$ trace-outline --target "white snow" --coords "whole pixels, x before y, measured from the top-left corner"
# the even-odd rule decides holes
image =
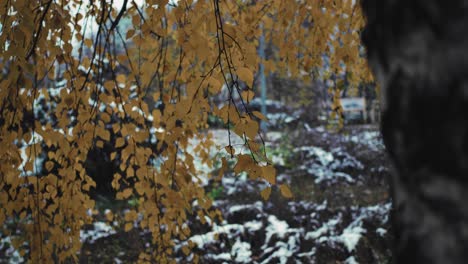
[[[313,231],[306,233],[305,238],[307,240],[313,239],[317,239],[326,234],[335,230],[336,225],[340,223],[342,219],[341,214],[338,214],[336,218],[332,218],[317,229]]]
[[[355,256],[351,256],[349,257],[345,260],[345,264],[359,264],[354,257]]]
[[[215,260],[224,260],[228,261],[232,259],[230,253],[221,253],[217,255],[212,254],[208,254],[209,258]]]
[[[286,264],[289,257],[290,258],[292,256],[293,252],[289,250],[288,251],[287,245],[286,243],[279,241],[278,241],[276,245],[281,247],[273,251],[273,254],[272,254],[266,259],[262,262],[261,261],[262,264],[273,263],[272,259],[277,258],[279,259],[279,263],[284,264]]]
[[[80,241],[83,242],[87,241],[91,243],[94,243],[97,239],[109,236],[116,233],[116,232],[113,228],[113,227],[104,222],[94,222],[93,225],[93,229],[91,230],[80,230]]]
[[[387,230],[383,228],[380,228],[380,227],[376,229],[376,233],[380,235],[382,237],[384,237],[387,232]]]
[[[266,137],[264,138],[268,141],[270,141],[274,142],[278,141],[285,136],[282,132],[274,131],[270,131],[266,133]]]
[[[356,135],[348,136],[345,137],[345,140],[360,144],[362,144],[366,145],[372,149],[372,150],[377,151],[383,149],[384,147],[380,132],[376,131],[365,131]]]
[[[251,232],[254,232],[259,230],[263,227],[263,223],[259,221],[247,221],[249,222],[244,223],[244,227]]]
[[[1,239],[0,240],[0,250],[2,250],[2,251],[6,248],[4,257],[6,257],[5,261],[9,263],[25,263],[25,261],[17,249],[14,248],[12,244],[11,237],[8,236]]]
[[[232,232],[242,232],[244,231],[244,227],[242,225],[238,224],[228,224],[221,226],[214,224],[212,229],[214,230],[207,233],[198,235],[194,235],[188,239],[194,243],[196,243],[199,248],[203,248],[206,244],[210,244],[215,242],[215,236],[221,234],[229,234]]]
[[[235,261],[241,263],[250,263],[251,261],[251,257],[252,253],[251,250],[251,246],[249,243],[240,241],[239,237],[232,247],[231,251],[231,255],[235,257]]]
[[[302,151],[307,152],[309,156],[311,156],[316,155],[321,164],[321,165],[326,166],[334,160],[332,153],[326,151],[319,147],[311,146],[304,146],[299,148],[298,148],[294,151],[297,152]]]
[[[270,215],[268,218],[269,225],[266,228],[266,237],[265,244],[267,244],[270,240],[273,235],[275,235],[279,238],[283,238],[287,232],[289,227],[288,223],[285,221],[280,220],[274,215]]]
[[[234,213],[238,211],[240,211],[248,209],[255,209],[261,211],[263,205],[261,201],[258,201],[253,204],[252,204],[234,205],[230,207],[228,211],[230,214]]]
[[[37,144],[43,141],[43,137],[39,134],[34,132],[28,144],[23,141],[23,145],[19,150],[22,161],[18,168],[19,171],[21,176],[29,176],[38,174],[42,167],[42,165],[45,159],[41,157],[39,152],[35,155],[34,153],[35,149],[31,147],[28,151],[27,148],[35,144]],[[34,161],[33,171],[27,171],[26,172],[25,167],[28,161],[30,161],[31,157],[30,155],[35,156]]]
[[[340,235],[339,240],[344,244],[348,251],[348,252],[352,252],[356,247],[359,241],[362,236],[362,233],[364,233],[367,231],[360,226],[355,226],[353,227],[349,226],[345,229],[344,229],[342,234]]]
[[[305,170],[315,178],[315,183],[328,182],[335,182],[340,180],[339,177],[349,183],[355,182],[355,179],[350,175],[342,171],[348,168],[352,168],[362,170],[364,167],[361,162],[351,155],[340,148],[334,148],[329,152],[321,148],[313,146],[304,146],[293,150],[296,152],[304,152],[308,161],[307,161],[299,167],[301,170]]]

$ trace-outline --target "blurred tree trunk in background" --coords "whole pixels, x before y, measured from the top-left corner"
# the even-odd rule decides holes
[[[363,42],[367,48],[369,63],[382,87],[382,130],[385,143],[396,168],[396,172],[392,179],[394,210],[393,216],[395,235],[395,263],[466,263],[468,256],[468,129],[467,117],[468,103],[466,80],[467,73],[467,29],[468,22],[467,11],[468,1],[453,1],[448,5],[441,1],[369,1],[363,0],[362,6],[368,20],[368,24],[362,35]]]

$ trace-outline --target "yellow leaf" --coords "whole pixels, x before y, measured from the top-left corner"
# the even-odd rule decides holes
[[[112,180],[111,184],[114,189],[119,189],[120,187],[119,180],[121,177],[122,176],[118,173],[115,173],[114,176],[113,180]],[[116,194],[118,195],[121,193]]]
[[[125,142],[124,138],[117,138],[115,146],[117,148],[122,147],[125,143]]]
[[[140,16],[137,14],[133,16],[132,19],[132,24],[136,27],[140,25]]]
[[[91,48],[93,45],[93,41],[90,39],[86,39],[85,38],[84,43],[88,48]]]
[[[280,191],[283,197],[288,198],[292,198],[293,196],[293,195],[289,188],[286,184],[281,184],[280,187]]]
[[[126,81],[126,76],[122,74],[120,74],[116,76],[116,78],[117,82],[121,83],[125,83]]]
[[[243,154],[238,156],[238,160],[233,170],[237,174],[241,172],[241,171],[245,171],[253,162],[250,156],[246,154]]]
[[[183,253],[187,256],[190,254],[190,250],[187,246],[183,246],[182,249]]]
[[[259,126],[257,122],[253,120],[250,120],[245,127],[245,133],[249,138],[254,139],[257,134],[258,134]]]
[[[101,127],[99,127],[96,132],[97,132],[97,135],[101,137],[104,141],[109,141],[110,139],[110,132],[107,130]]]
[[[21,213],[19,217],[20,220],[21,218],[21,220],[26,218],[27,214],[27,213],[28,212],[25,211],[21,212]]]
[[[222,164],[220,169],[218,173],[218,177],[220,181],[222,176],[223,177],[225,172],[227,169],[228,165],[227,161],[225,157],[222,157],[221,162],[222,160]]]
[[[242,99],[248,103],[250,103],[252,100],[254,96],[255,95],[253,91],[249,90],[248,90],[241,92]]]
[[[132,189],[130,188],[128,188],[122,191],[122,198],[125,199],[126,199],[132,195]]]
[[[267,187],[261,191],[261,195],[264,200],[268,200],[271,194],[271,187]]]
[[[113,211],[108,211],[105,216],[106,216],[107,221],[113,221],[114,217],[113,213],[111,212]]]
[[[126,212],[125,213],[124,220],[128,222],[130,222],[136,220],[138,217],[138,215],[136,211],[134,210],[130,210]]]
[[[126,35],[126,39],[128,39],[132,37],[133,37],[134,33],[135,35],[135,30],[133,29],[131,29],[127,31]]]
[[[49,172],[53,169],[54,165],[55,164],[51,161],[47,161],[45,165],[47,171]]]
[[[209,77],[208,79],[209,91],[213,94],[219,93],[222,87],[222,83],[220,81],[213,77]]]
[[[130,223],[126,223],[124,227],[124,231],[127,232],[131,230],[132,228],[133,230],[133,223],[129,222]]]
[[[128,167],[126,171],[127,173],[127,177],[134,177],[135,175],[134,169],[132,167]]]
[[[96,146],[99,148],[103,148],[104,144],[103,141],[99,140],[96,142]]]
[[[245,67],[240,67],[236,72],[240,79],[247,83],[247,85],[251,86],[253,84],[253,80],[254,80],[253,74],[251,70]]]
[[[225,149],[227,153],[231,155],[231,156],[235,154],[235,150],[233,146],[226,146]]]
[[[141,168],[138,168],[136,172],[136,176],[141,179],[142,177],[143,179],[146,175],[146,170],[144,168],[140,167]]]
[[[275,184],[276,182],[276,169],[271,165],[267,165],[269,166],[262,167],[262,172],[263,178],[269,182],[271,184]]]
[[[105,89],[109,91],[112,91],[114,89],[115,85],[116,84],[112,81],[106,81],[104,84]]]
[[[266,121],[267,121],[267,119],[261,112],[257,111],[253,111],[252,114],[261,120]]]

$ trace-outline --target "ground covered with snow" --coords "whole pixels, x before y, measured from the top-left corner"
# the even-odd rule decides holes
[[[383,145],[376,127],[363,125],[348,126],[342,131],[334,132],[322,127],[300,127],[287,132],[272,132],[267,135],[267,146],[279,172],[278,181],[290,184],[294,194],[294,199],[288,200],[281,197],[278,190],[274,190],[269,201],[262,201],[259,190],[265,187],[264,183],[248,180],[246,175],[226,175],[221,182],[207,181],[207,190],[214,199],[214,206],[223,213],[224,222],[202,224],[195,219],[191,225],[192,235],[189,240],[197,245],[193,252],[201,257],[202,263],[385,263],[391,262],[390,246],[392,239],[389,217],[391,204],[385,179],[389,173],[389,163],[384,153]],[[102,260],[105,256],[112,255],[112,261],[120,263],[135,260],[137,253],[130,253],[149,245],[145,241],[149,237],[143,233],[134,230],[128,233],[109,234],[109,238],[95,238],[87,233],[89,238],[83,249],[82,262]],[[194,254],[187,256],[180,250],[188,241],[176,241],[177,245],[175,255],[178,263],[190,263]],[[222,139],[226,131],[218,130],[213,137]],[[94,251],[100,247],[100,258]],[[128,243],[115,242],[116,240]]]
[[[289,200],[284,199],[276,192],[269,201],[262,201],[258,192],[263,183],[248,181],[246,176],[226,176],[220,185],[224,191],[213,204],[223,212],[224,222],[216,224],[204,232],[192,236],[191,240],[198,245],[196,252],[202,257],[203,263],[384,263],[391,262],[390,246],[392,238],[389,220],[391,204],[385,179],[389,172],[389,162],[385,156],[382,142],[376,126],[349,126],[340,132],[332,132],[322,127],[291,131],[286,138],[273,135],[269,137],[272,151],[281,165],[276,166],[280,174],[277,181],[290,183],[296,198]],[[180,254],[179,262],[190,262],[190,258]]]
[[[278,182],[290,184],[294,199],[284,199],[275,188],[269,200],[265,202],[260,195],[260,190],[265,187],[265,183],[248,180],[246,175],[226,174],[222,181],[206,180],[206,191],[214,198],[213,206],[221,211],[224,219],[220,222],[202,224],[194,217],[189,224],[192,232],[189,240],[197,245],[192,254],[186,256],[181,249],[189,241],[176,241],[175,257],[178,263],[191,263],[194,254],[200,255],[201,263],[391,263],[391,251],[392,233],[389,221],[391,202],[385,178],[389,175],[389,162],[384,153],[384,148],[376,126],[362,125],[348,126],[338,132],[331,131],[322,126],[314,127],[299,125],[292,130],[267,133],[267,149],[278,170]],[[80,234],[84,244],[80,256],[80,263],[132,263],[136,261],[140,252],[149,246],[150,235],[136,228],[127,233],[104,222],[95,222]],[[3,254],[19,259],[9,248],[10,243],[6,237],[0,240],[0,260]],[[102,211],[114,205],[110,202],[97,202]],[[218,130],[213,137],[222,139],[224,134],[222,130]]]

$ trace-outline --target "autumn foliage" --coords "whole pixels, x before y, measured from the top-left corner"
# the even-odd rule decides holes
[[[141,218],[140,227],[151,231],[153,244],[148,252],[141,252],[140,261],[170,262],[175,239],[186,240],[191,231],[186,224],[187,214],[197,214],[201,219],[222,217],[211,206],[211,202],[200,183],[204,172],[195,170],[194,157],[200,157],[207,166],[214,166],[208,151],[213,144],[207,131],[208,114],[221,118],[228,129],[220,173],[209,177],[222,177],[224,172],[232,168],[236,174],[246,170],[251,179],[268,181],[274,187],[276,171],[264,152],[258,121],[266,118],[260,113],[250,111],[248,104],[256,93],[259,64],[263,63],[267,71],[302,79],[304,72],[315,72],[327,65],[324,75],[351,70],[351,82],[355,84],[370,79],[359,38],[364,21],[359,6],[348,0],[268,0],[229,1],[209,0],[168,2],[163,0],[133,1],[34,0],[6,0],[0,3],[0,178],[0,223],[15,223],[25,234],[11,234],[15,246],[34,263],[62,262],[68,259],[76,259],[81,246],[80,231],[85,224],[92,223],[95,203],[89,194],[96,184],[86,168],[86,160],[91,149],[108,147],[112,150],[108,157],[119,165],[112,182],[118,200],[135,199],[139,202],[136,210],[127,211],[121,222],[125,230],[131,230],[135,219]],[[262,34],[274,51],[263,61],[258,55],[259,38]],[[221,95],[223,89],[228,91],[222,105],[213,103],[212,97]],[[231,133],[242,137],[244,145],[231,145]],[[280,189],[284,196],[292,196],[287,186],[283,184]],[[271,189],[259,190],[266,200],[270,196]],[[189,141],[197,139],[198,144],[193,149]],[[233,168],[228,167],[228,159],[236,161]],[[108,220],[113,221],[113,214],[108,212]],[[332,91],[339,105],[338,94]],[[184,252],[190,252],[190,242]]]

